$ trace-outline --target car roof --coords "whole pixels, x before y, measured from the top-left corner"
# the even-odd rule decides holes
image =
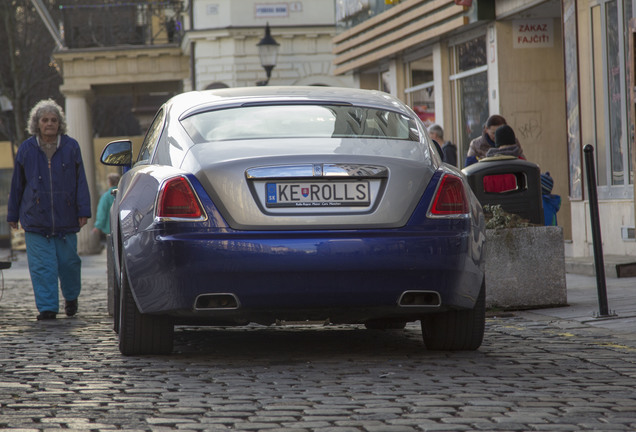
[[[367,90],[337,87],[309,86],[264,86],[260,87],[242,87],[188,92],[177,95],[170,99],[167,103],[173,113],[178,113],[180,118],[184,118],[194,113],[216,107],[229,106],[235,106],[252,103],[311,102],[347,104],[380,107],[390,109],[412,115],[400,101],[387,93],[375,90]]]

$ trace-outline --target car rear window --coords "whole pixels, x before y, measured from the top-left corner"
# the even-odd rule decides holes
[[[182,120],[182,124],[195,143],[232,140],[283,138],[359,138],[419,141],[419,133],[414,119],[397,112],[366,107],[333,105],[296,105],[283,105],[251,106],[201,112]]]

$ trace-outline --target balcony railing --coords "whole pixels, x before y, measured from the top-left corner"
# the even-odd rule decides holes
[[[63,39],[67,48],[74,49],[97,47],[110,47],[126,45],[154,45],[176,43],[180,42],[182,31],[181,18],[183,10],[183,0],[151,1],[103,1],[87,0],[85,1],[76,1],[72,4],[60,6],[61,19],[60,28]]]

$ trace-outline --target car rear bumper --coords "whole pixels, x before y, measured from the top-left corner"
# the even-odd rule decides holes
[[[363,322],[369,319],[391,317],[413,320],[425,313],[450,308],[473,308],[483,280],[482,240],[475,242],[470,233],[435,235],[378,230],[364,235],[331,231],[329,235],[305,233],[269,233],[261,235],[227,235],[199,234],[159,235],[155,232],[142,232],[129,239],[125,245],[125,260],[134,296],[142,313],[158,313],[213,322],[272,322],[276,320],[329,319],[333,322]],[[410,293],[416,298],[403,298]]]

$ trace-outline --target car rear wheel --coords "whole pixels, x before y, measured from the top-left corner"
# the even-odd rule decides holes
[[[121,287],[120,300],[119,350],[123,355],[156,354],[168,354],[172,352],[173,346],[174,327],[171,318],[140,313],[133,297],[128,278],[125,263],[121,263],[121,268],[120,289]]]
[[[469,310],[453,310],[429,315],[422,317],[421,322],[423,340],[427,348],[431,350],[475,350],[479,348],[483,340],[485,328],[485,283],[482,281],[482,286],[474,308]]]
[[[114,275],[112,257],[112,247],[110,244],[110,235],[106,235],[106,248],[107,270],[107,304],[108,314],[113,317],[115,307],[114,296],[115,292],[114,287]]]
[[[113,318],[113,329],[115,333],[119,333],[120,309],[120,290],[118,284],[118,279],[114,263],[113,250],[111,242],[110,235],[107,235],[107,269],[108,291],[108,307],[109,313]]]
[[[113,329],[115,333],[119,333],[120,322],[121,310],[121,295],[120,290],[118,286],[114,286],[113,295],[114,306],[113,307]]]

